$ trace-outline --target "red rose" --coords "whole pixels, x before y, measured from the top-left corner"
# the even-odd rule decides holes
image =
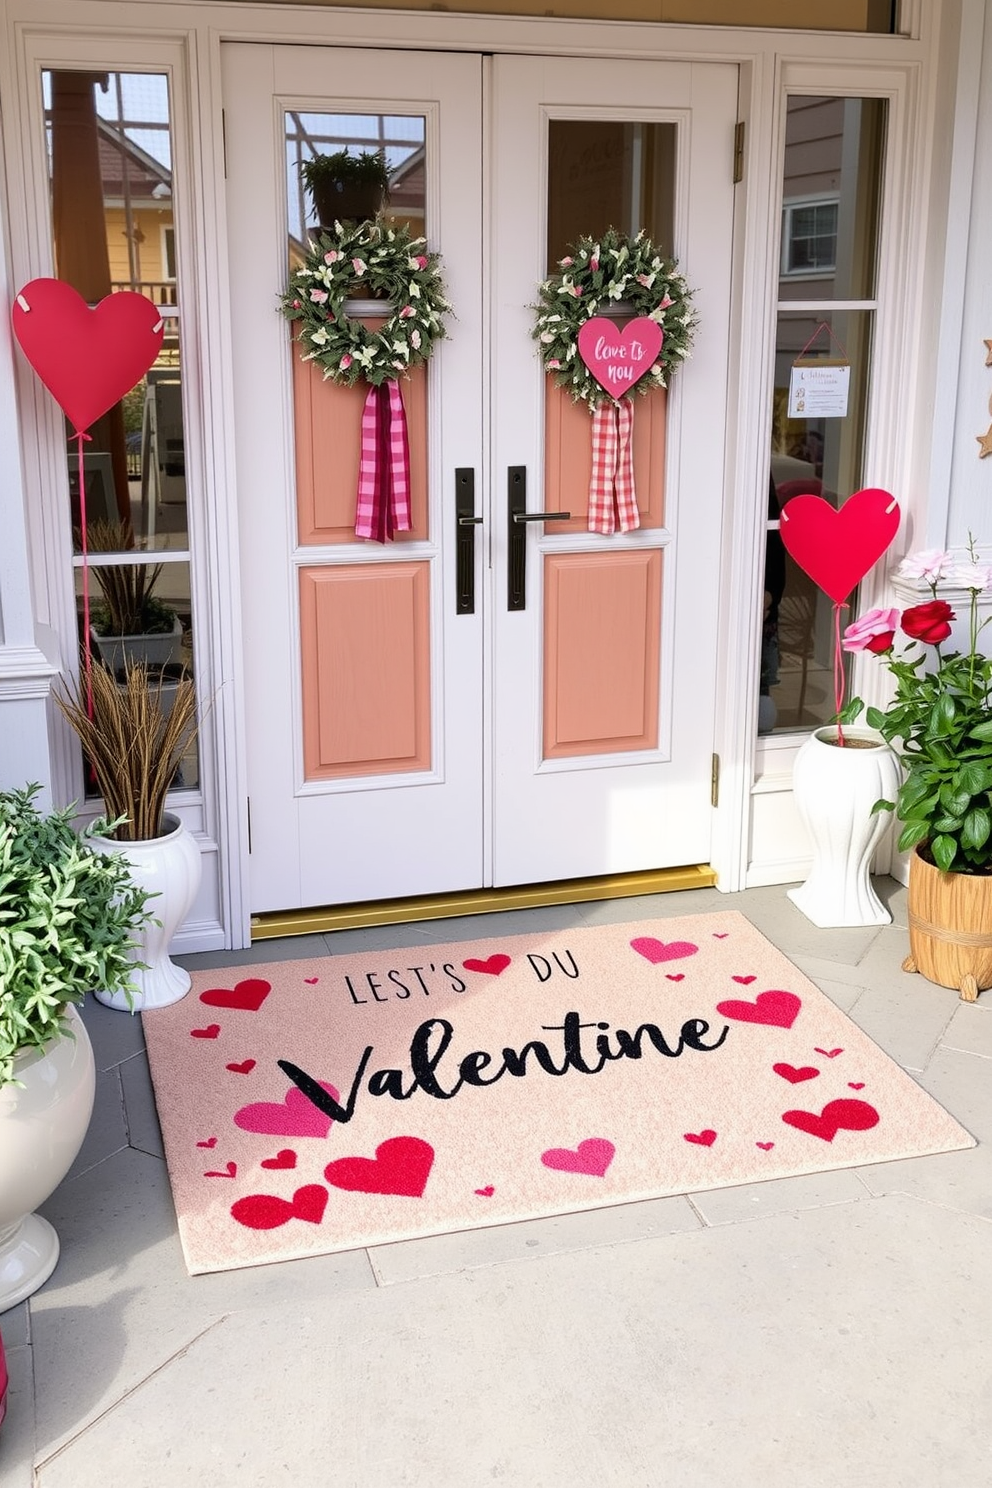
[[[881,654],[885,652],[892,646],[894,639],[894,631],[889,630],[876,635],[866,642],[864,649],[875,654]]]
[[[901,627],[905,634],[914,639],[920,640],[928,644],[938,644],[948,638],[951,633],[950,621],[954,620],[955,614],[949,604],[940,600],[934,600],[911,608],[902,613]]]

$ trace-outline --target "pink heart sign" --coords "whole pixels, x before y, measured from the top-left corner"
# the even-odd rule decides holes
[[[25,356],[78,432],[82,432],[131,390],[155,361],[161,347],[164,330],[160,309],[144,296],[127,290],[109,295],[91,309],[74,287],[58,279],[40,278],[30,282],[17,294],[12,313],[13,330]]]
[[[799,495],[786,502],[781,511],[780,533],[784,546],[796,562],[835,603],[841,604],[894,540],[900,522],[900,509],[894,497],[883,489],[867,488],[854,493],[838,510],[820,496]]]
[[[621,329],[613,321],[603,317],[592,317],[580,327],[577,339],[579,354],[592,375],[610,396],[619,401],[650,369],[662,347],[663,335],[661,327],[648,317],[637,317]]]

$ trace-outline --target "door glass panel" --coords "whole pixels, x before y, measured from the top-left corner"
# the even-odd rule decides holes
[[[783,176],[782,236],[769,479],[758,724],[759,733],[814,729],[834,717],[832,604],[785,552],[777,529],[781,506],[796,494],[820,495],[837,508],[863,485],[863,460],[875,307],[877,246],[886,114],[884,100],[803,96],[789,98]],[[847,411],[844,417],[789,417],[789,392],[792,367],[798,358],[850,363]],[[847,614],[856,613],[857,595],[853,594]],[[834,309],[839,300],[855,304]]]
[[[643,228],[665,257],[672,255],[676,126],[669,123],[632,123],[607,120],[551,120],[549,126],[548,219],[548,272],[552,272],[569,245],[585,235],[593,237],[611,227],[632,235]]]

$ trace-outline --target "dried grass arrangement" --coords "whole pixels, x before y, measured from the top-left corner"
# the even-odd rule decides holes
[[[112,835],[119,841],[147,841],[162,834],[165,800],[184,754],[195,740],[197,731],[196,685],[188,674],[175,681],[163,680],[159,671],[133,664],[117,676],[103,666],[91,667],[92,717],[87,706],[86,683],[83,677],[68,696],[55,695],[58,706],[81,742],[85,759],[92,766],[109,820],[123,818]]]

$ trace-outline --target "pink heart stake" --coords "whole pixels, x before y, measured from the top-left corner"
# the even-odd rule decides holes
[[[17,295],[12,315],[14,333],[28,361],[68,417],[77,433],[85,430],[135,386],[157,358],[165,329],[159,309],[143,295],[128,291],[111,294],[91,309],[73,286],[53,278],[40,278],[27,283]]]
[[[331,1118],[317,1109],[297,1087],[292,1086],[282,1102],[256,1102],[240,1108],[234,1115],[234,1124],[243,1130],[267,1135],[326,1138],[332,1123]],[[340,1100],[337,1088],[321,1080],[320,1085],[336,1101]]]
[[[580,357],[596,380],[612,398],[619,400],[649,371],[662,347],[663,333],[660,324],[643,315],[632,320],[622,329],[606,317],[591,317],[578,330],[577,343]]]
[[[551,1169],[600,1177],[604,1176],[615,1154],[615,1145],[607,1139],[591,1138],[580,1142],[576,1150],[560,1148],[546,1150],[541,1157],[542,1164]]]
[[[893,541],[899,526],[900,512],[898,504],[889,492],[876,488],[867,488],[854,493],[838,510],[820,496],[799,495],[786,502],[781,511],[780,533],[784,546],[796,562],[835,603],[842,604]]]
[[[685,958],[698,953],[698,947],[694,943],[678,941],[667,943],[653,937],[638,937],[630,941],[632,949],[654,965],[673,960]]]

